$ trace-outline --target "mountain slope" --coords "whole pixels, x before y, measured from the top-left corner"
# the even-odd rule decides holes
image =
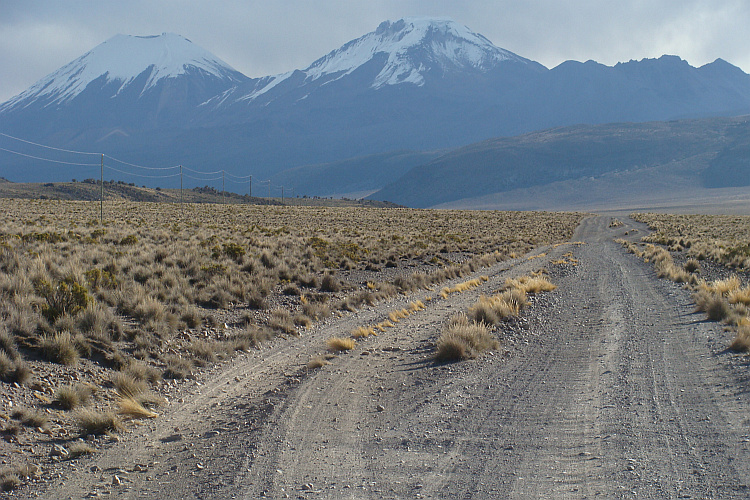
[[[461,148],[410,171],[400,179],[372,195],[372,199],[385,200],[416,207],[429,207],[454,201],[546,185],[558,182],[580,179],[592,179],[607,175],[691,162],[691,170],[680,173],[682,177],[689,176],[693,184],[700,185],[701,174],[720,156],[730,154],[735,148],[731,135],[750,137],[750,127],[744,118],[710,119],[638,124],[628,123],[593,126],[575,126],[533,133],[514,138],[498,138]],[[582,192],[579,197],[586,197],[589,193]]]
[[[97,139],[119,127],[125,132],[177,126],[193,119],[197,106],[216,95],[249,79],[208,52],[180,36],[166,33],[159,36],[146,37],[117,35],[44,78],[27,90],[0,106],[3,127],[24,136],[41,138],[46,134],[57,134],[66,129],[71,136],[93,129],[98,131]]]

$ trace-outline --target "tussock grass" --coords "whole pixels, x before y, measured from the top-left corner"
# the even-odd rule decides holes
[[[45,428],[49,421],[48,415],[35,410],[27,408],[20,408],[15,410],[11,413],[11,417],[27,427]]]
[[[439,361],[455,361],[475,358],[485,351],[497,349],[500,343],[493,338],[485,324],[472,321],[465,315],[456,315],[451,318],[437,341],[435,359]]]
[[[77,384],[73,386],[64,386],[59,388],[56,392],[54,400],[56,404],[65,410],[73,410],[82,405],[85,405],[89,400],[93,392],[93,388],[87,384]]]
[[[290,313],[286,309],[277,308],[272,311],[268,323],[270,328],[280,331],[287,334],[298,335],[297,329],[294,321]]]
[[[441,290],[440,294],[442,298],[447,298],[451,294],[464,292],[480,286],[483,282],[488,280],[488,277],[483,276],[481,277],[472,279],[465,282],[460,283],[452,287],[445,287]]]
[[[21,486],[22,482],[15,471],[16,470],[10,469],[0,471],[0,490],[7,492],[13,491],[14,490]]]
[[[43,355],[50,361],[68,366],[72,366],[78,363],[80,357],[80,353],[72,336],[68,330],[50,335],[46,335],[40,339],[39,348]]]
[[[360,326],[353,330],[351,334],[352,338],[366,338],[372,335],[376,335],[375,330],[374,332],[374,327],[368,327]]]
[[[124,430],[124,425],[117,415],[111,412],[100,412],[90,409],[78,409],[74,415],[76,423],[80,430],[82,435],[99,435],[111,432],[119,432]]]
[[[177,355],[168,355],[164,360],[166,366],[163,373],[163,377],[171,379],[182,379],[189,378],[192,374],[195,364],[193,360],[187,358],[183,358]]]
[[[742,304],[746,306],[750,306],[750,286],[746,286],[746,287],[734,289],[728,293],[727,297],[730,304]]]
[[[16,382],[20,384],[23,384],[28,381],[31,376],[31,370],[23,359],[19,356],[14,359],[4,350],[0,350],[0,380],[7,382]]]
[[[516,289],[522,291],[527,294],[534,294],[553,291],[558,287],[551,283],[546,276],[523,276],[516,279],[507,279],[505,283],[505,287],[511,289]]]
[[[140,380],[128,373],[120,371],[113,373],[110,377],[110,382],[116,390],[119,395],[124,396],[135,396],[148,390],[148,385],[144,380]]]
[[[313,356],[305,366],[309,369],[314,369],[319,368],[328,365],[332,363],[323,356]]]
[[[491,297],[483,296],[468,311],[469,317],[476,321],[484,323],[490,326],[494,326],[504,320],[519,316],[523,308],[528,305],[528,301],[525,290],[521,288],[511,288]]]
[[[326,342],[327,347],[330,351],[337,352],[351,350],[356,346],[356,342],[352,338],[334,337],[330,337]]]
[[[129,396],[124,396],[119,398],[118,399],[118,413],[128,418],[134,419],[151,418],[157,418],[159,414],[147,408],[136,398]]]
[[[691,258],[686,261],[683,266],[684,270],[689,273],[695,273],[700,271],[701,269],[700,263],[697,259]]]
[[[76,442],[68,447],[69,459],[75,459],[83,456],[92,454],[96,451],[93,447],[88,444],[84,442]]]

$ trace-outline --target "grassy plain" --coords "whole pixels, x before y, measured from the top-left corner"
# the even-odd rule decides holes
[[[107,202],[102,223],[97,202],[0,199],[0,320],[0,394],[29,410],[23,416],[41,410],[51,417],[38,431],[55,440],[74,440],[81,434],[107,432],[122,429],[121,420],[154,416],[154,410],[163,400],[157,394],[165,381],[190,377],[196,369],[277,336],[301,335],[305,329],[332,314],[347,314],[405,292],[431,287],[544,245],[568,241],[582,214],[437,211],[384,208],[301,207]],[[19,446],[32,446],[34,429],[20,426],[8,408],[0,408],[0,432]]]

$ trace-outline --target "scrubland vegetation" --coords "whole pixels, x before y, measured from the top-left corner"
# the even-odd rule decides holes
[[[27,405],[46,407],[59,437],[114,432],[123,428],[123,419],[153,417],[161,401],[154,391],[171,379],[190,378],[196,369],[278,336],[295,336],[333,314],[345,314],[400,294],[435,286],[542,245],[566,241],[581,218],[580,214],[426,211],[400,209],[187,205],[120,202],[107,204],[102,224],[97,203],[2,199],[0,203],[4,216],[0,229],[0,378],[6,384],[15,383],[37,396]],[[0,432],[14,439],[19,419],[3,413]],[[330,346],[344,349],[346,342]]]
[[[697,311],[703,312],[709,320],[722,322],[736,334],[728,348],[740,352],[750,352],[750,283],[743,284],[743,275],[747,279],[750,268],[750,217],[737,216],[701,215],[634,214],[634,219],[648,224],[654,233],[641,239],[646,245],[638,245],[622,241],[629,251],[649,262],[653,262],[658,276],[679,283],[683,283],[693,291],[693,299]],[[708,277],[703,262],[712,263],[726,267],[732,273],[727,277]],[[673,254],[683,261],[681,265],[676,263]]]

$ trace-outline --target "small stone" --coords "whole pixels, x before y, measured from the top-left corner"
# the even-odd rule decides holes
[[[50,455],[52,457],[57,457],[65,459],[69,457],[69,451],[65,448],[59,444],[55,444],[52,449]]]
[[[119,476],[115,475],[113,475],[112,481],[112,485],[120,485],[122,484],[122,480]]]
[[[378,412],[382,412],[385,411],[385,407],[381,405],[377,405],[376,408],[376,409]]]

